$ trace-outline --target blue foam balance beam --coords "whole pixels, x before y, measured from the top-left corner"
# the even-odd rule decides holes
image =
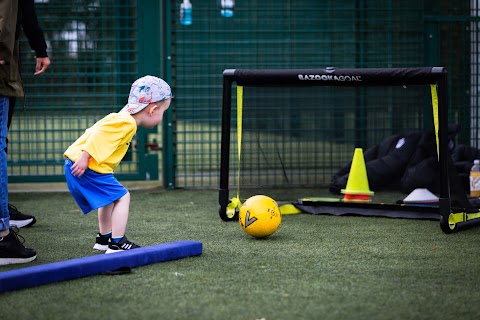
[[[62,261],[2,272],[0,272],[0,293],[9,291],[77,278],[84,277],[118,269],[124,267],[136,267],[154,263],[169,261],[202,254],[202,243],[196,241],[183,240],[179,241],[143,247],[131,250],[108,254],[100,254],[69,260]]]

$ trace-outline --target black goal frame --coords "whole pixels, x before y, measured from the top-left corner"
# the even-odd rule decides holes
[[[323,86],[381,86],[436,85],[438,97],[438,129],[440,177],[439,209],[441,229],[446,233],[454,232],[459,225],[451,216],[452,211],[451,204],[449,175],[448,126],[448,101],[447,70],[443,67],[419,67],[417,68],[363,68],[341,69],[334,68],[316,69],[225,69],[223,73],[222,129],[221,136],[221,159],[220,168],[219,213],[222,220],[227,221],[238,219],[238,215],[227,215],[227,206],[229,202],[229,164],[230,150],[232,86],[234,82],[239,86],[250,87],[300,87]],[[467,223],[469,219],[465,218],[463,222]],[[479,220],[475,215],[475,220]]]

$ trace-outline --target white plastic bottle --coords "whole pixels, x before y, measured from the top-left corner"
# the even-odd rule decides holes
[[[476,159],[475,159],[472,167],[470,171],[470,178],[469,176],[470,182],[470,196],[473,197],[480,197],[480,160]]]
[[[188,0],[183,0],[183,1],[180,5],[180,23],[183,25],[191,25],[192,23],[192,5],[190,1]]]

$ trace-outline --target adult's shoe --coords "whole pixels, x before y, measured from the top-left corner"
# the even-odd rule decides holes
[[[31,215],[25,214],[21,212],[14,206],[10,204],[8,204],[9,213],[10,217],[10,225],[19,228],[32,226],[36,221],[35,217]]]
[[[18,229],[10,228],[9,230],[9,234],[3,237],[0,237],[0,265],[15,264],[27,263],[32,261],[36,259],[36,251],[33,249],[27,248],[23,245],[24,241],[25,241],[23,237],[18,234]]]

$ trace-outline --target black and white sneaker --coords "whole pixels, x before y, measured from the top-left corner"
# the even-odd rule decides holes
[[[36,220],[34,216],[21,213],[16,207],[10,204],[8,204],[9,213],[10,219],[10,225],[19,228],[33,226],[31,225],[35,224]]]
[[[111,237],[105,237],[98,233],[96,237],[95,245],[92,248],[100,251],[106,251],[108,248],[108,242],[110,238]]]
[[[124,251],[139,248],[141,247],[137,245],[136,244],[128,240],[126,236],[123,236],[123,237],[117,244],[111,237],[108,241],[108,248],[106,252],[108,255],[108,253],[112,253]]]
[[[18,234],[18,229],[14,231],[13,228],[9,228],[10,233],[4,237],[0,237],[0,265],[15,264],[27,263],[32,261],[36,259],[36,251],[32,249],[26,248],[23,244],[25,239]]]

